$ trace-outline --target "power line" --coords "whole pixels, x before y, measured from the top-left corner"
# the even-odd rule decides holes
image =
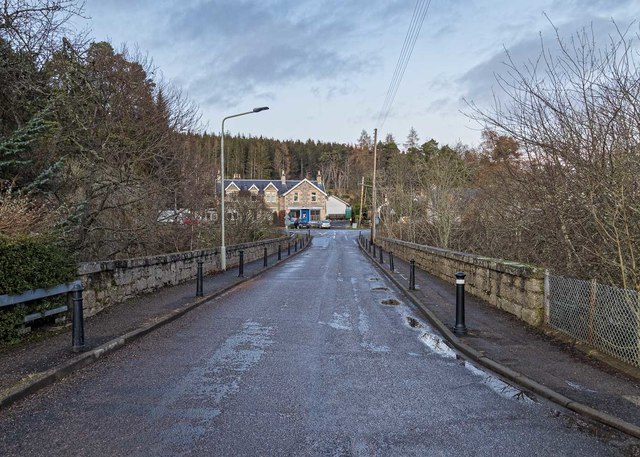
[[[415,5],[414,9],[408,30],[405,36],[404,42],[395,68],[394,73],[387,91],[384,102],[379,113],[377,124],[379,124],[390,102],[392,93],[399,76],[401,67],[406,55],[410,41],[410,37],[413,33],[414,29],[417,24],[417,20],[419,16],[418,12],[424,3],[424,0],[418,0]]]
[[[412,17],[396,66],[394,73],[392,78],[383,104],[378,115],[377,123],[381,128],[386,121],[410,59],[418,37],[431,3],[431,0],[417,0]]]

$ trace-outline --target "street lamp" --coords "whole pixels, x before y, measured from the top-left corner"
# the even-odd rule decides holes
[[[225,234],[225,198],[224,175],[224,124],[226,120],[232,118],[254,113],[257,113],[269,109],[269,107],[257,107],[250,111],[232,115],[226,117],[222,120],[221,137],[220,175],[221,177],[221,244],[220,248],[221,264],[221,270],[226,271],[226,257]]]

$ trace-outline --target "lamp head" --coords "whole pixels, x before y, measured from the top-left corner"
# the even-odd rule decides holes
[[[265,106],[266,107],[258,107],[253,109],[254,114],[255,113],[260,112],[262,111],[267,110],[270,108]]]

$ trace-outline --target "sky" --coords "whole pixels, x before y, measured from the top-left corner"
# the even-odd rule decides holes
[[[204,129],[219,134],[223,117],[269,105],[270,110],[225,121],[226,133],[285,139],[315,140],[356,143],[363,129],[372,135],[376,127],[380,139],[391,133],[401,146],[413,126],[422,142],[433,138],[441,144],[464,143],[473,147],[479,143],[481,126],[468,117],[470,101],[485,109],[490,109],[494,94],[500,95],[495,75],[505,75],[505,49],[518,65],[538,57],[542,42],[552,49],[556,29],[565,38],[585,27],[593,28],[596,39],[604,43],[617,27],[639,31],[640,0],[432,0],[392,107],[384,125],[376,125],[415,7],[415,0],[151,0],[85,0],[85,25],[96,41],[108,40],[117,47],[123,44],[149,55],[163,76],[199,106]]]

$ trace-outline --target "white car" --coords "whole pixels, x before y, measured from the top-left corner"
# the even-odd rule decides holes
[[[331,227],[331,222],[328,220],[323,220],[322,222],[321,220],[320,228],[323,229],[330,229]]]

